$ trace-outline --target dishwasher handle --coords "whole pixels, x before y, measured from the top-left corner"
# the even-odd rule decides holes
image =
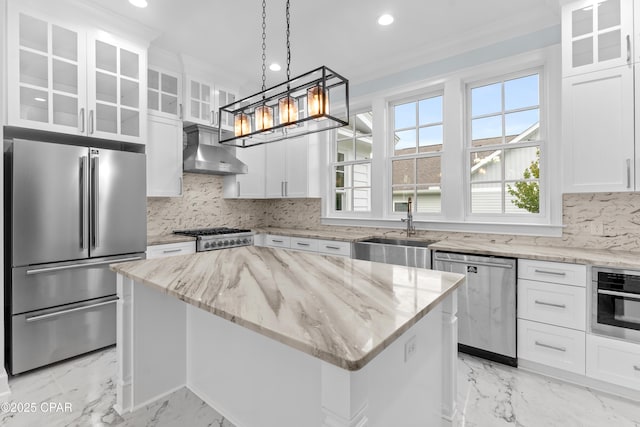
[[[510,264],[500,263],[495,262],[475,261],[471,261],[459,260],[444,258],[439,258],[436,253],[434,256],[434,261],[439,261],[452,263],[463,264],[471,266],[481,266],[501,268],[508,269],[513,269],[514,265]]]

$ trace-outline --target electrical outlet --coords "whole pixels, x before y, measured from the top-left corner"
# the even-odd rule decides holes
[[[592,235],[597,236],[604,236],[604,225],[602,221],[593,221],[590,226],[591,230],[590,230]]]
[[[405,362],[406,362],[415,354],[417,349],[416,337],[415,335],[408,339],[408,340],[405,344]]]

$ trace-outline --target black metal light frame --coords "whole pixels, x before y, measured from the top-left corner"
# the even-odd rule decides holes
[[[324,65],[318,68],[272,87],[222,107],[218,111],[218,123],[222,123],[223,114],[233,118],[230,123],[235,123],[235,118],[244,113],[248,119],[250,127],[246,133],[236,131],[231,137],[228,133],[219,128],[219,144],[244,148],[301,136],[345,126],[349,124],[349,87],[348,80]],[[327,109],[316,115],[308,115],[307,90],[317,86],[328,99]],[[286,123],[280,123],[279,100],[288,96],[295,98],[298,109],[298,120]],[[256,129],[255,113],[257,108],[265,105],[273,109],[273,127],[261,131]]]

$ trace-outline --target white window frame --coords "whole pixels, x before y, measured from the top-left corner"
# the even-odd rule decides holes
[[[465,82],[465,113],[464,161],[465,169],[465,220],[472,222],[515,222],[536,224],[545,222],[548,215],[548,186],[546,158],[548,136],[547,113],[548,106],[544,88],[547,84],[544,67],[540,66],[498,74],[496,76],[479,80]],[[504,143],[480,147],[471,147],[472,133],[471,92],[474,88],[503,82],[527,76],[537,74],[539,79],[539,140],[518,143]],[[541,177],[538,182],[540,190],[538,213],[472,213],[471,165],[469,160],[471,153],[480,151],[501,150],[503,157],[501,164],[502,169],[500,182],[503,186],[507,182],[504,169],[507,149],[539,147],[540,151],[540,160],[539,164]],[[502,104],[504,108],[504,91],[502,95]],[[501,110],[500,114],[505,115],[505,110]],[[506,201],[502,198],[503,209]],[[505,131],[503,122],[502,137]]]
[[[370,112],[372,113],[372,157],[367,160],[356,160],[339,162],[336,160],[337,154],[337,146],[338,140],[337,135],[338,131],[331,132],[328,138],[330,145],[328,161],[329,190],[327,193],[327,210],[330,216],[335,217],[356,218],[371,217],[373,210],[373,173],[372,169],[373,155],[373,149],[375,139],[373,125],[375,114],[370,106],[356,109],[351,108],[349,120],[359,114]],[[338,166],[352,166],[360,164],[369,164],[369,211],[339,211],[335,209],[335,196],[337,191],[336,184],[336,175],[333,170]],[[347,187],[352,189],[352,193],[355,187]]]
[[[387,184],[388,189],[385,199],[387,216],[397,219],[405,216],[407,212],[395,212],[393,204],[393,169],[392,164],[394,160],[404,160],[434,157],[439,157],[441,160],[441,170],[443,170],[444,162],[445,140],[444,136],[445,118],[444,112],[445,106],[444,88],[440,86],[432,87],[413,95],[390,100],[387,107],[389,119],[387,138],[385,162],[387,166]],[[395,155],[394,139],[395,137],[395,106],[414,102],[418,103],[421,100],[437,97],[442,95],[443,109],[443,115],[441,124],[443,127],[443,145],[441,150],[437,152],[416,152],[412,154]],[[442,179],[440,188],[441,194],[441,205],[440,212],[435,213],[418,213],[416,210],[417,204],[417,200],[413,199],[413,216],[417,219],[439,219],[443,218],[444,191]],[[418,187],[417,178],[417,161],[415,173],[416,183],[412,184],[414,187]],[[420,127],[417,117],[415,129],[418,131]],[[429,124],[434,127],[437,124]],[[417,133],[416,138],[420,137]]]

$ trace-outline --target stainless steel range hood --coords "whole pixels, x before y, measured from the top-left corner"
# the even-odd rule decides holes
[[[231,147],[221,146],[218,142],[218,129],[198,124],[194,124],[184,128],[187,138],[187,146],[184,150],[183,155],[183,172],[221,175],[240,174],[244,174],[248,173],[248,166],[235,157],[235,148]]]

